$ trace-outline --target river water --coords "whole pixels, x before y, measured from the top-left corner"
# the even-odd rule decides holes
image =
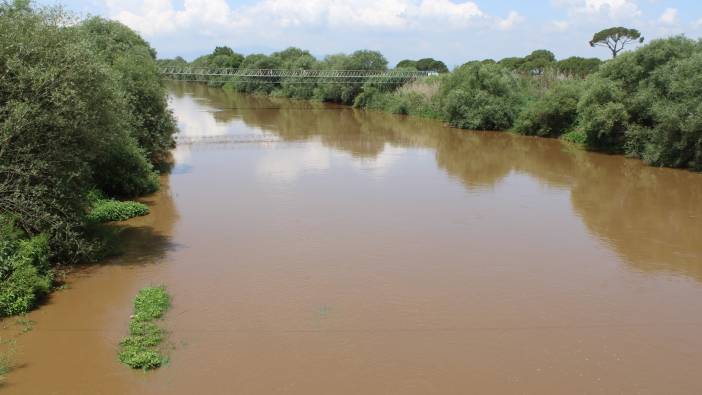
[[[67,287],[26,318],[36,323],[25,334],[13,318],[5,320],[0,336],[16,338],[16,366],[0,389],[6,394],[344,394],[593,393],[702,394],[702,175],[676,170],[650,168],[635,160],[584,152],[552,140],[449,129],[438,122],[314,103],[245,96],[203,86],[171,85],[172,107],[181,127],[175,167],[158,194],[146,199],[153,214],[128,222],[122,233],[125,255],[71,274]],[[117,343],[126,334],[132,300],[139,288],[152,284],[165,284],[173,296],[173,307],[167,316],[169,364],[156,372],[133,371],[117,362]]]

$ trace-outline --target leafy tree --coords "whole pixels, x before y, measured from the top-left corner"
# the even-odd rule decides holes
[[[183,58],[179,56],[175,57],[177,58],[171,59],[159,59],[157,60],[157,64],[161,67],[186,67],[188,66],[188,62]]]
[[[666,40],[655,40],[636,51],[627,53],[605,64],[589,79],[587,88],[578,106],[580,120],[579,127],[587,134],[587,145],[593,148],[625,153],[657,166],[686,167],[702,171],[702,120],[699,116],[702,105],[699,76],[702,71],[702,44],[684,37],[674,37]]]
[[[387,60],[380,52],[367,50],[360,50],[348,55],[340,54],[328,56],[321,64],[321,69],[336,70],[362,70],[381,71],[387,69]],[[318,86],[315,90],[315,96],[321,100],[341,103],[350,105],[354,103],[355,98],[362,92],[363,83],[359,81],[342,84],[327,84]]]
[[[398,69],[415,69],[416,71],[416,67],[417,61],[406,59],[401,61],[397,64],[395,68]]]
[[[446,73],[449,71],[447,66],[441,61],[430,58],[424,58],[416,61],[412,60],[403,60],[397,64],[396,68],[414,69],[418,71],[433,71],[441,73]]]
[[[499,65],[485,64],[474,62],[460,67],[448,76],[441,88],[440,98],[444,119],[453,126],[467,129],[504,130],[511,127],[517,115],[517,111],[520,105],[519,87],[517,79],[507,70]]]
[[[558,72],[566,76],[583,78],[597,70],[602,62],[600,59],[596,58],[569,57],[556,63],[556,68]]]
[[[84,217],[87,204],[85,194],[92,186],[95,166],[112,147],[137,145],[128,135],[127,121],[130,117],[115,73],[98,61],[77,29],[67,29],[63,26],[67,21],[60,11],[52,10],[18,13],[10,6],[1,6],[0,12],[0,91],[0,186],[0,214],[17,216],[17,225],[30,236],[47,233],[54,254],[69,260],[89,255],[95,247],[84,238]],[[50,94],[46,93],[47,81],[51,82]]]
[[[416,61],[416,66],[417,70],[422,71],[434,71],[440,73],[446,73],[449,71],[447,66],[441,61],[430,58],[424,58]]]
[[[174,146],[173,136],[176,126],[175,121],[168,107],[165,88],[161,79],[155,59],[155,51],[136,33],[121,23],[94,17],[83,22],[79,28],[92,43],[95,52],[116,71],[116,75],[123,90],[129,106],[130,135],[137,141],[139,148],[143,150],[152,165],[162,169],[166,168],[169,158],[169,152]],[[134,196],[153,190],[152,186],[147,188],[125,186],[125,190],[117,189],[113,191],[105,189],[108,193]],[[118,155],[140,156],[138,153],[122,153]],[[118,177],[108,176],[113,184]]]
[[[533,75],[542,75],[547,68],[552,66],[555,62],[555,55],[550,51],[541,49],[543,50],[536,50],[526,57],[520,63],[518,67],[519,71]]]
[[[612,27],[595,33],[592,39],[589,43],[591,47],[599,46],[606,47],[611,51],[613,58],[616,58],[619,53],[628,45],[632,43],[643,43],[644,39],[639,31],[635,29],[631,29],[623,27]]]
[[[216,47],[211,54],[200,56],[191,63],[191,66],[195,67],[228,68],[239,68],[244,60],[244,56],[235,52],[230,48],[226,46]]]
[[[557,137],[570,130],[575,123],[577,118],[578,103],[582,93],[582,81],[562,81],[547,91],[540,97],[530,102],[517,118],[514,129],[521,134],[545,137]]]
[[[525,59],[520,57],[510,57],[502,59],[497,63],[509,70],[515,71],[520,69],[525,61]]]

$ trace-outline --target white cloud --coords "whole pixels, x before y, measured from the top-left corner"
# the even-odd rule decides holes
[[[564,31],[568,29],[570,25],[571,24],[567,21],[553,21],[552,24],[555,29],[559,31]]]
[[[668,25],[672,25],[676,23],[678,14],[678,10],[674,8],[667,8],[662,14],[659,18],[659,21],[664,24]]]
[[[511,11],[505,19],[499,19],[498,17],[497,25],[500,30],[509,30],[513,28],[517,24],[521,23],[525,18],[515,11]]]
[[[434,27],[438,29],[466,27],[487,17],[474,1],[455,2],[448,0],[358,0],[353,1],[331,0],[260,0],[252,4],[233,8],[224,0],[185,0],[181,9],[176,9],[173,0],[155,0],[131,1],[105,0],[110,16],[148,36],[168,34],[180,29],[196,27],[206,32],[230,32],[238,29],[283,28],[303,28],[326,27],[349,29],[397,29]],[[513,11],[506,20],[499,20],[499,28],[509,27],[521,20],[521,16]]]
[[[137,4],[115,0],[106,0],[107,9],[111,17],[120,21],[140,32],[148,36],[171,33],[179,29],[191,27],[201,27],[203,31],[225,25],[232,20],[232,11],[225,0],[185,0],[181,10],[175,10],[172,0],[145,0]]]
[[[565,7],[569,10],[570,14],[574,16],[607,16],[613,19],[618,19],[636,17],[641,16],[641,11],[634,0],[554,0],[554,4]]]
[[[258,177],[264,180],[269,180],[279,183],[289,183],[294,181],[306,173],[315,173],[322,172],[329,169],[331,165],[332,149],[323,146],[321,143],[315,143],[306,145],[301,151],[294,150],[290,151],[275,151],[268,153],[261,157],[256,165],[257,173]]]

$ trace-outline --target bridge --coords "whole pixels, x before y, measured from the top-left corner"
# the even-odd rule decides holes
[[[164,79],[178,81],[205,82],[251,82],[281,84],[346,84],[353,83],[404,84],[436,73],[421,71],[391,70],[315,70],[295,69],[291,70],[279,69],[244,69],[222,68],[174,67],[161,67],[160,72]]]

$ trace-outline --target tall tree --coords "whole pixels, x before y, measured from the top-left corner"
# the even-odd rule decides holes
[[[639,43],[643,43],[644,39],[639,31],[635,29],[631,29],[623,27],[612,27],[595,33],[592,39],[589,43],[592,47],[598,46],[607,47],[612,52],[613,58],[617,57],[618,53],[624,49],[626,45],[637,42]]]

